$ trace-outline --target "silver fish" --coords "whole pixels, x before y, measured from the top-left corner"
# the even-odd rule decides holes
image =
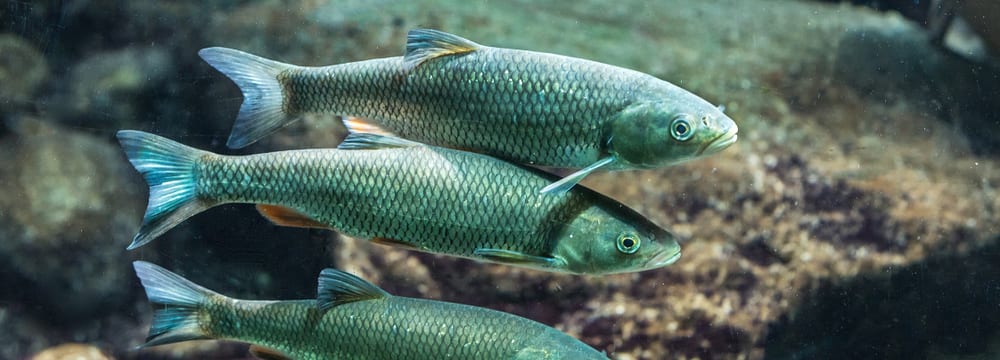
[[[251,352],[265,359],[491,359],[560,359],[571,360],[608,359],[604,355],[569,335],[535,321],[489,309],[446,302],[395,296],[360,278],[334,269],[323,269],[319,278],[317,300],[257,301],[233,299],[207,289],[151,263],[138,261],[133,264],[150,301],[162,307],[155,311],[146,347],[199,339],[227,339],[252,343]]]
[[[131,163],[145,178],[151,189],[144,222],[129,249],[141,246],[192,215],[223,203],[256,203],[264,216],[281,225],[334,229],[353,237],[423,251],[527,267],[548,271],[596,275],[647,270],[670,265],[680,257],[680,247],[673,235],[624,205],[580,185],[563,194],[541,194],[536,190],[555,177],[536,169],[516,165],[485,155],[429,146],[402,139],[354,133],[337,149],[296,150],[243,156],[225,156],[195,149],[161,137],[137,131],[122,131],[117,135]]]
[[[645,169],[663,167],[721,151],[737,141],[738,126],[717,107],[678,86],[643,73],[593,61],[546,53],[484,46],[458,36],[434,30],[420,29],[408,33],[405,56],[362,61],[322,67],[304,67],[277,62],[236,50],[216,47],[199,51],[203,59],[233,80],[241,89],[245,98],[227,145],[240,148],[297,119],[304,112],[325,112],[353,117],[348,124],[353,130],[390,134],[428,144],[483,153],[524,164],[583,169],[543,189],[561,193],[595,170]]]

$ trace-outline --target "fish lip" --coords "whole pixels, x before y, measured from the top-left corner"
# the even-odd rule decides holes
[[[698,155],[707,155],[719,152],[727,148],[738,140],[738,127],[732,127],[726,132],[720,135],[708,143],[699,151]]]
[[[672,253],[668,251],[664,251],[651,258],[647,264],[647,268],[657,268],[667,266],[672,264],[676,262],[681,256],[681,251],[677,251]]]

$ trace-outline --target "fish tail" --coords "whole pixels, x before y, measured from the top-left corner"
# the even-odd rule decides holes
[[[205,61],[231,79],[242,91],[244,100],[227,143],[230,148],[242,148],[258,140],[295,120],[296,116],[287,113],[284,108],[285,96],[284,88],[277,78],[279,74],[294,66],[233,49],[218,47],[200,49],[199,54]]]
[[[147,341],[143,346],[151,346],[193,340],[211,338],[199,323],[199,313],[211,297],[220,295],[188,280],[157,265],[143,261],[134,261],[133,266],[144,288],[150,302],[164,307],[155,310]]]
[[[140,131],[124,130],[117,133],[119,141],[130,162],[144,177],[150,189],[147,208],[139,231],[127,249],[132,250],[147,243],[189,217],[214,205],[198,198],[194,171],[199,158],[212,153],[195,149],[168,139]]]

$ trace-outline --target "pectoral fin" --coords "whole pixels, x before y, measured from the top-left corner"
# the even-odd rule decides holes
[[[583,169],[569,175],[543,188],[540,192],[550,194],[561,194],[566,192],[588,175],[598,169],[615,161],[616,158],[612,156],[608,156]]]
[[[478,256],[491,261],[502,263],[520,265],[525,265],[548,268],[551,267],[561,267],[565,265],[565,261],[557,258],[531,255],[515,251],[499,249],[479,248],[474,251],[474,255]]]
[[[251,345],[249,351],[254,357],[265,360],[291,360],[292,358],[282,353],[277,350],[256,345]]]
[[[330,226],[319,222],[293,209],[281,206],[258,204],[256,207],[259,213],[276,225],[293,227],[312,228],[331,229]]]

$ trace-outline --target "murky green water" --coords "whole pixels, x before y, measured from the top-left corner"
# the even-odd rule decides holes
[[[883,9],[820,1],[688,1],[420,2],[315,0],[290,5],[272,1],[176,2],[3,2],[0,9],[0,193],[0,280],[7,290],[0,293],[0,358],[30,358],[48,349],[95,359],[249,358],[248,345],[237,342],[189,342],[136,350],[146,339],[154,312],[131,266],[136,259],[155,263],[222,294],[243,299],[315,299],[318,273],[328,266],[353,273],[397,295],[454,302],[503,311],[549,325],[616,359],[994,358],[998,352],[998,202],[1000,133],[996,49],[998,7],[987,1],[967,1],[957,8],[928,7],[922,2],[881,2]],[[567,275],[418,252],[349,238],[334,231],[276,226],[247,204],[222,205],[186,220],[148,245],[132,251],[124,250],[140,227],[148,194],[147,184],[126,159],[113,135],[123,129],[143,130],[204,150],[234,155],[337,146],[347,133],[337,114],[312,113],[242,150],[228,149],[225,144],[244,98],[237,86],[198,57],[198,50],[214,45],[235,48],[291,64],[319,66],[403,55],[407,31],[416,28],[438,28],[484,45],[561,54],[636,70],[685,88],[724,110],[739,125],[739,140],[722,152],[667,168],[593,173],[581,183],[631,208],[677,237],[684,255],[673,265],[642,272],[604,276]],[[934,31],[955,13],[943,39]],[[396,218],[372,218],[372,226],[389,226]],[[574,170],[546,169],[565,176]]]

